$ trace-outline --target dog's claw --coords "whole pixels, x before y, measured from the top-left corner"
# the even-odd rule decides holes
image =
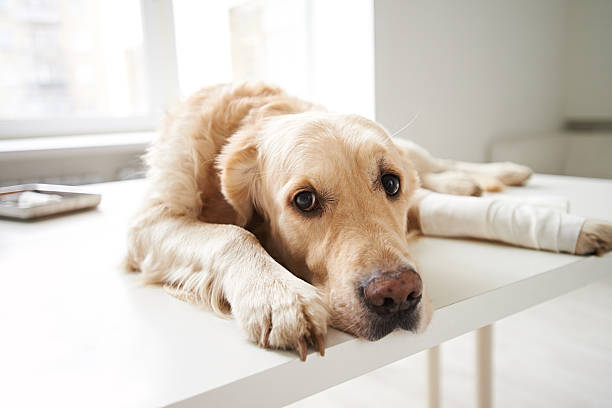
[[[325,344],[323,335],[317,334],[315,335],[314,336],[314,345],[316,345],[321,356],[324,356],[325,354]]]
[[[307,344],[306,340],[303,336],[298,342],[297,347],[297,349],[299,353],[301,361],[306,361],[307,351]]]
[[[269,347],[269,336],[271,331],[271,327],[268,327],[265,331],[263,336],[262,345],[265,349],[268,349]]]

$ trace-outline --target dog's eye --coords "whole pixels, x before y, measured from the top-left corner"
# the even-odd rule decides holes
[[[393,197],[399,193],[400,189],[400,180],[398,176],[393,174],[385,174],[381,177],[381,181],[387,195]]]
[[[303,212],[307,212],[312,210],[317,206],[317,202],[315,194],[311,191],[303,191],[297,194],[296,194],[293,200],[295,205],[299,210]]]

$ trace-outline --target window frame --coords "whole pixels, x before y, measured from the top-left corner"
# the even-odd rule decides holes
[[[156,128],[163,113],[167,108],[177,102],[179,98],[179,89],[177,59],[174,27],[173,0],[140,0],[143,36],[144,61],[147,89],[149,93],[149,112],[145,115],[138,115],[123,117],[108,117],[104,116],[94,117],[63,117],[32,119],[6,119],[0,120],[0,140],[30,137],[43,137],[140,131],[152,130]]]

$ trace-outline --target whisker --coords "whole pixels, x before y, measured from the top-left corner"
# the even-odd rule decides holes
[[[407,123],[398,130],[394,132],[391,136],[392,137],[396,136],[397,135],[402,132],[411,125],[417,120],[420,114],[420,111],[417,111],[414,115],[409,121],[408,123]]]

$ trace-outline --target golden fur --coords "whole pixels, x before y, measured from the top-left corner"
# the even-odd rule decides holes
[[[476,165],[437,159],[411,142],[392,140],[382,126],[358,116],[327,113],[320,107],[285,94],[279,88],[259,83],[236,85],[220,85],[199,91],[168,116],[160,135],[146,156],[150,186],[144,204],[130,226],[128,264],[133,271],[139,271],[146,282],[160,284],[174,295],[195,304],[204,305],[221,314],[233,314],[251,340],[265,347],[296,348],[304,359],[307,344],[317,345],[321,351],[328,324],[362,337],[376,339],[394,329],[375,322],[357,294],[358,284],[376,271],[416,265],[406,250],[409,209],[419,200],[413,200],[413,193],[419,186],[419,174],[426,188],[456,194],[478,195],[482,190],[499,190],[506,184],[521,184],[530,174],[530,169],[512,164]],[[322,201],[320,213],[304,216],[291,203],[296,193],[305,188],[315,188]],[[401,192],[395,200],[387,198],[378,180],[382,172],[393,172],[401,177]],[[432,314],[425,288],[417,315],[407,328],[416,331],[425,329]],[[418,218],[410,220],[418,229]]]

